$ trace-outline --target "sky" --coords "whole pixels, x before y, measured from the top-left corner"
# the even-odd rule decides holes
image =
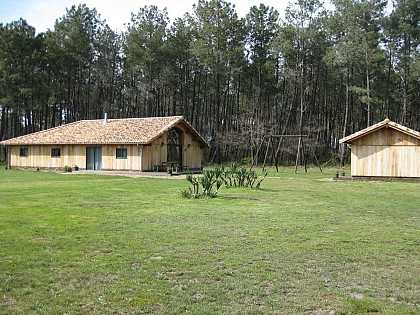
[[[139,9],[147,5],[155,5],[162,9],[166,7],[172,23],[177,17],[181,17],[187,12],[192,12],[192,5],[198,3],[198,0],[87,0],[81,1],[73,0],[0,0],[0,23],[5,24],[17,20],[21,17],[27,21],[29,25],[35,27],[37,33],[46,31],[48,29],[53,29],[56,20],[66,14],[66,8],[70,8],[73,5],[77,5],[85,3],[90,9],[96,8],[97,12],[101,15],[101,20],[105,19],[107,23],[112,29],[121,31],[125,29],[124,24],[129,24],[131,17],[131,13],[138,13]],[[284,17],[284,13],[289,0],[225,0],[234,5],[239,17],[245,17],[251,7],[255,5],[258,6],[262,2],[267,6],[273,7],[279,12],[281,17]]]

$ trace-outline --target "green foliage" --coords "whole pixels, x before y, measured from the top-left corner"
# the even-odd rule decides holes
[[[222,177],[221,179],[222,174],[221,170],[216,168],[215,170],[204,170],[202,176],[193,176],[191,173],[186,176],[187,181],[192,184],[192,189],[190,186],[188,191],[182,190],[181,191],[182,196],[189,198],[198,198],[201,196],[208,198],[215,198],[223,182]],[[199,191],[201,187],[201,192]]]
[[[250,165],[252,162],[252,158],[248,156],[244,157],[242,159],[242,164],[246,165]]]
[[[308,134],[304,154],[308,163],[328,161],[334,156],[341,156],[340,165],[348,161],[348,150],[338,147],[336,141],[342,137],[387,118],[417,130],[420,123],[419,109],[420,72],[419,53],[420,33],[418,25],[420,10],[417,0],[393,1],[388,8],[385,0],[332,0],[328,12],[320,0],[291,1],[284,15],[267,5],[252,6],[244,18],[239,18],[234,4],[221,0],[200,0],[183,16],[172,22],[166,9],[153,5],[142,7],[131,16],[124,31],[112,30],[95,10],[83,5],[71,6],[57,19],[53,29],[41,33],[23,19],[0,25],[0,140],[49,128],[82,119],[99,119],[106,111],[111,118],[182,115],[201,133],[212,135],[212,150],[206,155],[211,162],[241,161],[245,164],[260,162],[290,164],[296,160],[296,139],[273,138],[268,141],[270,135]]]
[[[350,298],[352,299],[347,299],[344,304],[343,309],[338,312],[337,314],[342,315],[350,315],[371,314],[381,314],[382,312],[380,307],[380,303],[378,303],[373,300],[364,298],[362,299]]]
[[[181,191],[181,192],[184,197],[191,198],[198,198],[200,197],[199,186],[200,185],[198,177],[194,177],[192,174],[188,174],[186,177],[187,181],[191,183],[192,185],[192,189],[190,186],[188,191],[182,190]]]
[[[72,172],[72,170],[73,170],[71,166],[65,165],[63,171],[66,172]]]
[[[182,197],[191,198],[198,198],[201,196],[208,198],[212,198],[216,196],[220,188],[223,184],[228,188],[235,187],[246,187],[259,189],[262,181],[263,181],[269,172],[265,171],[260,175],[254,170],[243,167],[238,167],[236,163],[233,163],[229,168],[225,169],[223,166],[214,168],[214,170],[204,170],[202,176],[194,176],[191,174],[186,175],[186,180],[193,185],[187,190],[181,190]]]
[[[252,189],[254,188],[259,189],[262,181],[264,180],[268,173],[267,171],[263,171],[261,174],[257,174],[257,173],[253,168],[239,167],[236,163],[232,163],[230,167],[224,171],[223,175],[223,179],[226,187],[248,187]]]

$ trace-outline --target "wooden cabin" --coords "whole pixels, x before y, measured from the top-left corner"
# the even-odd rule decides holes
[[[0,142],[8,148],[8,168],[51,169],[62,169],[66,166],[73,167],[83,170],[109,170],[142,171],[164,170],[169,166],[179,169],[200,170],[202,166],[203,149],[209,145],[202,137],[182,116],[173,116],[171,117],[136,118],[123,119],[83,120]]]
[[[391,121],[388,118],[381,122],[341,139],[340,142],[351,146],[351,175],[354,177],[388,177],[411,178],[420,178],[420,132],[411,129]]]

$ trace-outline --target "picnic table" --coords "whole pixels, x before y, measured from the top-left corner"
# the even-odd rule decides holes
[[[186,165],[182,165],[182,163],[176,162],[165,162],[167,161],[163,162],[159,165],[154,165],[153,170],[154,171],[166,170],[169,173],[177,173],[179,172],[188,170],[188,166]]]

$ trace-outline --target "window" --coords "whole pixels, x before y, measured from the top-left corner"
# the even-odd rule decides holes
[[[20,148],[20,157],[28,157],[28,148]]]
[[[60,157],[61,155],[61,149],[59,148],[52,148],[51,151],[51,157]]]
[[[117,148],[116,151],[116,158],[119,159],[126,159],[127,157],[127,148]]]
[[[182,131],[176,128],[172,128],[168,133],[167,138],[167,162],[171,162],[178,163],[182,165]]]

